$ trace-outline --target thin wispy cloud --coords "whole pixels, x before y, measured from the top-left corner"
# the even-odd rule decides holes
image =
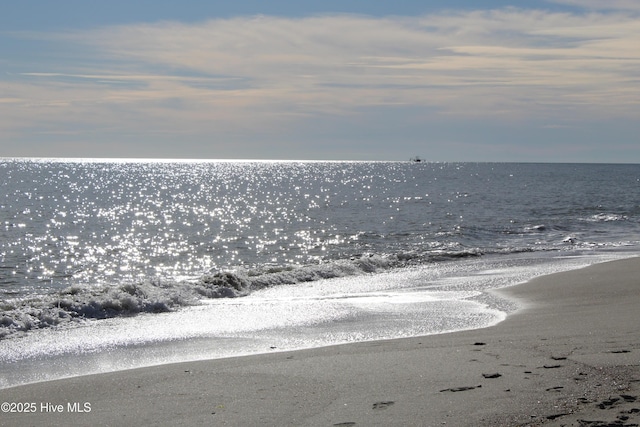
[[[13,113],[0,119],[0,128],[7,130],[29,126],[30,120],[47,123],[53,133],[80,119],[100,129],[121,128],[134,133],[145,127],[177,132],[275,131],[311,118],[360,116],[371,108],[412,108],[429,112],[428,121],[438,117],[482,117],[487,120],[552,120],[547,127],[564,127],[567,122],[595,117],[637,117],[640,111],[640,9],[635,1],[553,0],[557,2],[604,11],[571,13],[511,8],[497,10],[441,13],[415,17],[374,17],[346,15],[329,15],[294,18],[263,16],[208,20],[195,23],[166,22],[111,26],[88,30],[29,35],[68,50],[68,61],[49,67],[45,61],[9,78],[0,78],[0,107],[10,105]]]

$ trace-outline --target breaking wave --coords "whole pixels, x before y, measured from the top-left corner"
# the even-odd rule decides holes
[[[606,222],[627,221],[628,217],[625,215],[609,213],[599,213],[584,219],[584,221],[589,222]]]
[[[21,335],[33,329],[69,326],[95,319],[103,319],[121,316],[133,316],[142,313],[159,313],[173,311],[181,307],[200,304],[203,299],[242,297],[257,289],[308,282],[341,277],[370,274],[418,264],[479,256],[484,253],[478,249],[451,251],[439,251],[423,254],[410,252],[389,256],[366,254],[352,257],[348,259],[305,266],[271,267],[259,270],[226,271],[205,275],[193,280],[181,280],[155,279],[131,283],[95,286],[74,285],[53,294],[27,298],[17,298],[0,302],[0,340]]]
[[[182,307],[201,304],[204,299],[244,297],[253,291],[275,286],[290,285],[327,279],[378,273],[398,268],[412,267],[434,263],[452,261],[491,254],[502,255],[539,251],[558,250],[542,246],[538,247],[470,248],[457,244],[445,249],[438,249],[405,251],[391,255],[362,254],[343,259],[302,266],[265,267],[261,269],[252,269],[216,272],[193,279],[179,280],[153,278],[136,282],[90,286],[82,285],[73,285],[55,293],[25,298],[17,298],[0,301],[0,340],[20,336],[31,330],[52,327],[61,328],[89,321],[124,316],[133,316],[143,313],[158,313],[174,311]],[[579,244],[574,236],[563,240],[564,244],[570,243],[574,248]],[[545,226],[536,224],[530,231],[537,232],[544,230]]]

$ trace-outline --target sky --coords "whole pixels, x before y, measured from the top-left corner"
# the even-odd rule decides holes
[[[415,0],[378,1],[374,0],[253,0],[219,1],[197,0],[20,0],[0,0],[0,157],[43,157],[334,160],[406,160],[417,155],[429,161],[490,161],[640,163],[640,0]]]

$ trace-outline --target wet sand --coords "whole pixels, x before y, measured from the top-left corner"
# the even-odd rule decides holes
[[[36,404],[34,413],[0,413],[0,426],[82,425],[113,426],[127,425],[304,426],[630,426],[640,425],[640,257],[600,264],[579,270],[546,276],[518,286],[496,291],[523,304],[521,309],[496,326],[483,329],[415,338],[342,345],[316,349],[168,365],[40,383],[0,390],[0,402]]]

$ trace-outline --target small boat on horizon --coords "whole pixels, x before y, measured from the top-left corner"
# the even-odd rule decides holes
[[[416,163],[420,163],[424,161],[418,156],[415,156],[410,159],[410,161]]]

